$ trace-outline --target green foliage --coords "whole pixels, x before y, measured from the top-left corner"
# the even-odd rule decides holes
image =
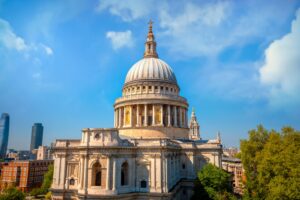
[[[52,194],[53,193],[49,192],[45,195],[45,199],[51,199]]]
[[[269,200],[300,199],[300,169],[299,165],[300,161],[300,133],[289,127],[282,128],[281,134],[273,130],[268,131],[261,126],[258,126],[257,130],[251,130],[249,133],[249,140],[241,140],[241,155],[246,177],[246,189],[244,197],[246,199],[264,199]]]
[[[53,177],[53,173],[54,169],[53,165],[49,165],[47,173],[45,173],[42,185],[40,188],[35,188],[32,190],[31,190],[30,194],[31,196],[35,196],[35,197],[39,195],[45,194],[49,192],[49,188],[51,187]]]
[[[0,200],[24,200],[25,198],[25,194],[21,191],[20,191],[15,187],[9,187],[9,188],[4,190],[0,195]]]
[[[48,170],[48,171],[49,172],[45,173],[43,183],[41,187],[41,188],[44,192],[44,194],[48,192],[48,191],[51,186],[53,178],[54,167],[53,165],[49,165]]]
[[[35,197],[39,195],[43,194],[43,190],[40,188],[35,188],[31,190],[30,195]]]
[[[198,172],[198,176],[199,182],[203,188],[205,192],[205,193],[201,192],[200,191],[201,195],[208,195],[209,199],[220,200],[227,200],[236,199],[234,195],[232,193],[232,189],[230,183],[230,179],[231,175],[223,170],[211,164],[208,164],[204,166],[202,170]],[[196,196],[197,194],[197,189],[195,192]],[[200,188],[202,187],[197,187]]]

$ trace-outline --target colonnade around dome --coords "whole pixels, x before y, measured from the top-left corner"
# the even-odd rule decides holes
[[[122,128],[143,127],[156,126],[171,127],[186,128],[188,127],[187,116],[187,109],[183,107],[174,105],[156,104],[138,104],[134,105],[129,105],[118,107],[115,111],[115,122],[114,124],[115,128]]]

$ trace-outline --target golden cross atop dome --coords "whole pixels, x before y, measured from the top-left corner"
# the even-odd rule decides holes
[[[152,32],[153,21],[150,19],[149,23],[148,21],[149,27],[149,32]]]
[[[144,58],[158,58],[158,56],[156,50],[156,44],[154,35],[152,31],[153,23],[154,22],[150,19],[149,23],[148,21],[149,26],[149,30],[148,32],[146,41],[145,46]]]

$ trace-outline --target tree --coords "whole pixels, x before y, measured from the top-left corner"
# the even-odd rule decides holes
[[[53,178],[54,167],[53,165],[49,165],[48,170],[48,171],[49,172],[45,173],[43,183],[41,187],[41,188],[44,192],[44,194],[48,192],[50,187],[51,187],[52,182]]]
[[[300,132],[290,127],[283,127],[281,133],[279,133],[273,130],[268,131],[261,126],[258,126],[257,130],[253,130],[249,132],[249,140],[241,140],[241,155],[246,177],[246,189],[245,198],[254,199],[278,200],[291,199],[300,199],[300,170],[299,166],[300,160]]]
[[[6,189],[0,194],[0,200],[24,200],[25,198],[25,194],[21,191],[20,191],[15,187],[10,187]]]
[[[53,165],[49,165],[48,167],[48,171],[45,173],[42,185],[40,188],[34,188],[30,193],[31,196],[36,196],[48,193],[52,183],[53,177],[53,173],[54,169]]]
[[[218,200],[218,199],[222,200],[231,199],[236,199],[234,195],[232,193],[232,188],[230,184],[230,180],[231,174],[228,173],[222,169],[219,168],[211,164],[206,164],[198,173],[198,178],[201,185],[199,188],[203,187],[204,190],[208,195],[210,199]],[[200,194],[204,195],[203,192]],[[197,190],[196,193],[194,194],[197,194]]]
[[[259,159],[258,157],[262,150],[268,138],[269,134],[267,130],[261,125],[259,125],[256,130],[250,130],[249,133],[249,140],[241,140],[240,144],[241,150],[241,157],[247,181],[246,183],[246,187],[245,196],[246,196],[250,195],[251,197],[255,199],[255,198],[259,199],[259,194],[257,193],[259,189],[257,182],[256,175],[257,177],[257,167]]]

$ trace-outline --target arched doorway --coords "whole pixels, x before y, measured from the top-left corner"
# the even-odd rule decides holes
[[[122,186],[127,185],[128,185],[128,163],[126,162],[124,162],[121,167],[121,184]]]
[[[101,186],[102,179],[101,164],[98,162],[97,162],[93,165],[92,170],[92,176],[93,174],[92,178],[93,176],[92,180],[93,180],[92,182],[92,186]]]

